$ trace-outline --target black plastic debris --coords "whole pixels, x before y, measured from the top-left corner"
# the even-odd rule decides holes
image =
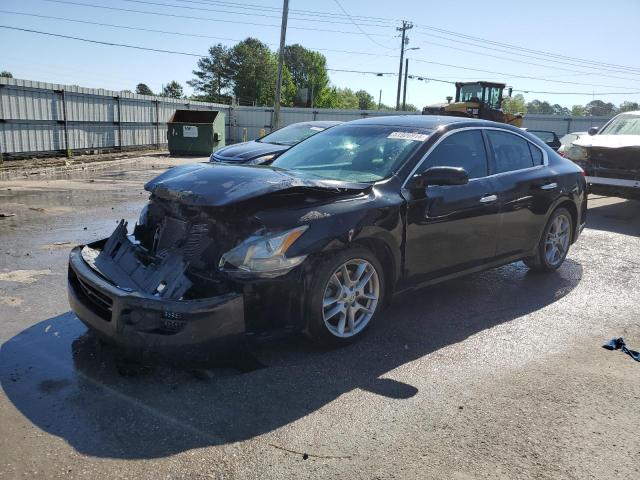
[[[622,352],[627,354],[640,363],[640,352],[628,349],[622,337],[618,337],[612,339],[607,343],[601,346],[604,348],[610,350],[621,350]]]

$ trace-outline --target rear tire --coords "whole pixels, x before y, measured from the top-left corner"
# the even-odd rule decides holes
[[[382,307],[385,291],[385,282],[383,269],[381,263],[372,252],[362,247],[356,247],[336,253],[331,257],[320,261],[315,270],[308,294],[305,315],[307,319],[307,334],[316,343],[328,346],[336,346],[350,343],[361,338]]]
[[[563,208],[559,208],[554,211],[549,219],[539,243],[536,249],[536,254],[523,260],[526,266],[535,271],[548,273],[556,271],[564,262],[569,250],[573,229],[573,220],[571,215],[567,209]]]

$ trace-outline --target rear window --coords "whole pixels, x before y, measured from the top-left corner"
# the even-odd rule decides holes
[[[496,173],[502,173],[534,167],[534,158],[529,146],[530,142],[519,136],[507,132],[497,131],[487,131],[495,162]]]
[[[554,140],[554,133],[550,131],[544,131],[528,130],[528,132],[536,136],[545,142],[553,142]]]

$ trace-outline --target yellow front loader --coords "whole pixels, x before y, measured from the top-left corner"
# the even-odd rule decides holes
[[[479,81],[477,82],[456,82],[456,93],[455,102],[451,103],[424,107],[422,113],[426,115],[439,115],[477,118],[510,124],[522,128],[523,120],[523,115],[519,113],[513,114],[503,112],[502,108],[503,92],[507,85],[499,83]],[[509,97],[511,92],[511,88],[509,88]]]

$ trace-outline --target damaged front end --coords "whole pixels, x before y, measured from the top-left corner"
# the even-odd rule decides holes
[[[68,276],[69,301],[72,309],[85,324],[106,339],[126,349],[151,353],[172,353],[176,346],[184,352],[188,351],[213,353],[241,339],[245,331],[243,294],[220,281],[211,280],[205,287],[193,273],[190,259],[193,254],[193,242],[154,251],[147,250],[136,237],[127,235],[126,223],[121,222],[109,239],[74,248],[70,256]],[[208,288],[207,294],[202,293]]]
[[[84,323],[122,347],[156,352],[178,346],[182,350],[207,348],[211,353],[244,337],[246,332],[261,329],[245,322],[247,309],[260,301],[260,296],[269,286],[237,281],[250,278],[250,273],[230,265],[245,242],[238,242],[261,228],[249,219],[237,223],[242,227],[232,228],[228,219],[214,218],[207,209],[192,207],[156,198],[149,203],[131,235],[127,232],[127,225],[123,220],[108,239],[76,248],[71,252],[69,270],[69,299],[73,310]],[[252,319],[257,323],[259,315],[253,314]],[[260,275],[253,275],[254,279],[260,280]],[[245,297],[251,300],[245,305]],[[262,278],[271,278],[267,273]],[[262,306],[269,308],[265,301]]]
[[[300,320],[309,266],[305,259],[319,239],[306,237],[298,241],[310,226],[299,220],[301,212],[335,197],[362,192],[361,188],[338,189],[321,185],[303,185],[274,170],[255,170],[251,167],[230,167],[189,165],[166,173],[144,186],[152,194],[131,234],[123,220],[108,239],[75,248],[71,253],[69,267],[69,298],[72,309],[86,325],[121,346],[151,351],[207,345],[210,352],[216,349],[214,344],[227,345],[248,335],[260,336],[269,332],[294,330]]]

